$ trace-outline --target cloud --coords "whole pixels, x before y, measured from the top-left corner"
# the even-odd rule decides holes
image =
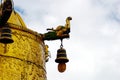
[[[19,10],[20,9],[24,10],[25,15],[21,14],[22,15],[25,22],[28,26],[28,28],[30,28],[38,32],[42,32],[42,33],[46,32],[46,28],[56,27],[59,25],[64,25],[65,23],[65,19],[67,16],[71,16],[74,18],[71,22],[71,32],[70,34],[71,36],[69,40],[64,40],[64,47],[67,51],[69,60],[71,61],[67,64],[67,70],[65,73],[61,74],[57,72],[57,65],[54,61],[54,60],[56,56],[56,51],[59,47],[60,43],[60,41],[48,42],[46,40],[46,44],[48,44],[50,48],[49,49],[51,53],[52,57],[48,63],[46,64],[47,68],[47,72],[48,80],[62,80],[60,79],[69,80],[117,80],[119,79],[120,69],[119,65],[120,61],[119,57],[120,57],[119,52],[120,54],[119,46],[120,48],[120,23],[119,25],[120,17],[120,5],[119,7],[120,1],[118,0],[29,0],[29,2],[26,0],[17,0],[14,2],[15,6],[19,6]]]

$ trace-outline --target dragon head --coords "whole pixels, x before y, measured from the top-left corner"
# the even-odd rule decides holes
[[[72,20],[72,17],[68,16],[70,17],[67,17],[67,20]]]

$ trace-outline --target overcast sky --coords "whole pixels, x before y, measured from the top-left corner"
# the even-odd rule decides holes
[[[64,48],[66,49],[68,57],[70,61],[67,64],[67,70],[63,73],[59,73],[57,70],[57,63],[54,61],[56,57],[56,52],[60,45],[60,41],[46,41],[45,43],[49,45],[49,50],[51,53],[51,57],[48,63],[46,63],[47,76],[48,80],[120,80],[120,28],[120,0],[14,0],[14,2],[15,10],[21,15],[25,22],[28,28],[29,28],[40,33],[45,33],[47,28],[55,28],[59,25],[64,25],[66,17],[70,16],[74,19],[71,22],[71,28],[70,39],[65,39],[64,42]]]

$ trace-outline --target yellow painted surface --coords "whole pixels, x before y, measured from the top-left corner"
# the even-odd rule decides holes
[[[8,21],[7,22],[12,24],[17,25],[16,28],[27,28],[25,24],[20,16],[17,12],[13,11],[12,11],[11,15]]]
[[[22,20],[19,15],[12,12],[12,14],[9,20],[8,19],[8,24],[10,27],[12,31],[12,38],[14,41],[14,43],[8,44],[6,44],[0,43],[0,80],[46,80],[46,76],[45,61],[45,46],[43,40],[42,42],[42,37],[38,33],[28,29],[27,28]]]

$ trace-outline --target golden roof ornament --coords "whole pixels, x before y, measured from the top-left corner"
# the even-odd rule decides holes
[[[69,61],[67,58],[66,50],[64,48],[63,50],[63,45],[62,43],[63,39],[68,38],[70,37],[69,32],[70,34],[70,21],[73,19],[70,17],[68,17],[67,16],[65,25],[63,26],[60,25],[55,28],[47,28],[48,32],[47,32],[43,34],[37,32],[27,28],[24,22],[20,16],[13,8],[13,1],[11,0],[4,0],[1,2],[0,17],[0,80],[47,80],[46,74],[46,70],[45,63],[48,62],[50,55],[48,48],[49,48],[48,45],[45,44],[45,40],[49,41],[54,40],[61,40],[60,50],[59,48],[57,52],[57,57],[55,61],[58,63],[58,69],[60,72],[64,72],[66,68],[66,64],[65,63]]]

